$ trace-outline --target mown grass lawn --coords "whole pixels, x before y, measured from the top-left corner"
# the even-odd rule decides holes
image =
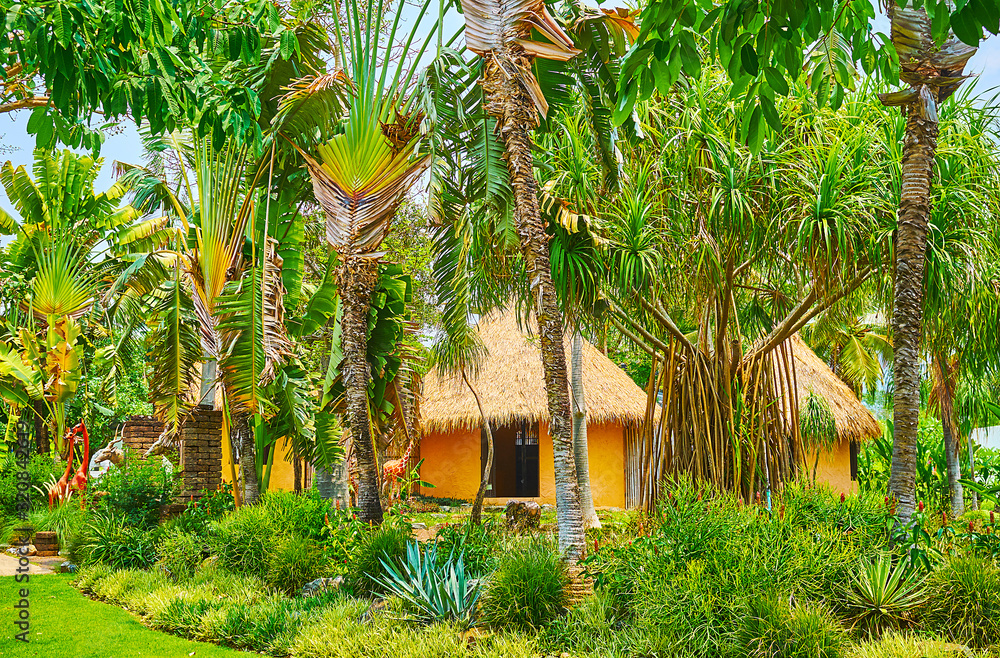
[[[197,658],[231,658],[253,655],[204,643],[190,641],[148,629],[127,612],[117,607],[89,600],[70,585],[71,574],[34,576],[28,585],[31,617],[30,641],[27,645],[13,639],[14,633],[19,632],[13,625],[15,615],[13,606],[19,598],[18,591],[24,585],[15,583],[13,577],[0,577],[0,627],[2,631],[0,654],[3,658],[128,658],[138,657],[175,658],[190,656]]]

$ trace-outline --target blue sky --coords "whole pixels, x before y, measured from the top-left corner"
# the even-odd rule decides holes
[[[117,134],[108,136],[100,154],[105,161],[95,189],[104,190],[113,183],[112,166],[115,160],[137,164],[142,158],[141,145],[134,124],[125,121],[120,127]],[[26,127],[29,111],[0,115],[0,145],[7,150],[0,157],[0,162],[10,160],[15,166],[24,165],[30,169],[34,137],[27,134]],[[986,91],[1000,86],[1000,37],[991,37],[984,42],[968,66],[968,72],[979,77],[977,88],[979,95],[988,95]],[[876,30],[888,31],[887,21],[882,16],[874,24]],[[9,207],[5,193],[0,188],[0,202]]]

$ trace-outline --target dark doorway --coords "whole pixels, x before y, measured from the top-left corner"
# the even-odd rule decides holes
[[[486,493],[487,497],[537,497],[539,493],[539,461],[538,428],[537,422],[517,421],[513,423],[493,428],[494,448],[494,459],[488,488]],[[485,430],[481,434],[481,470],[485,465],[487,454],[487,442]]]

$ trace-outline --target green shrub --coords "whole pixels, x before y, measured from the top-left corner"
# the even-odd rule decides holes
[[[838,658],[842,656],[847,645],[847,635],[845,630],[826,608],[814,603],[807,603],[793,607],[783,598],[773,593],[751,601],[748,612],[742,619],[736,634],[739,655],[757,658]]]
[[[921,638],[917,636],[890,631],[878,638],[856,644],[848,653],[849,658],[973,658],[973,654],[965,647],[943,642]],[[986,654],[982,658],[989,658]]]
[[[382,525],[369,531],[359,542],[349,557],[345,576],[346,584],[356,595],[363,596],[377,595],[385,592],[385,587],[378,582],[387,575],[383,561],[400,567],[406,557],[407,543],[410,539],[411,529],[407,526],[388,523]]]
[[[237,573],[255,576],[262,579],[266,576],[269,558],[274,545],[289,534],[280,526],[269,510],[260,505],[242,507],[224,518],[217,526],[217,535],[213,539],[215,550],[223,567]]]
[[[585,598],[582,602],[571,608],[567,614],[555,620],[545,628],[541,635],[541,640],[547,654],[558,655],[566,651],[596,653],[607,652],[624,638],[621,620],[617,616],[615,608],[606,592],[597,591],[594,596]]]
[[[958,557],[950,559],[929,576],[927,588],[928,594],[922,617],[928,627],[958,642],[981,648],[1000,644],[1000,569],[993,561],[975,557]]]
[[[258,505],[270,513],[278,525],[289,535],[296,535],[311,539],[318,539],[322,538],[325,519],[331,508],[329,501],[322,499],[316,491],[311,490],[300,495],[289,491],[278,490],[267,492],[262,496]]]
[[[191,578],[199,565],[207,556],[207,542],[201,535],[185,532],[175,528],[168,530],[160,541],[157,550],[158,559],[156,565],[158,569],[174,581],[182,581]]]
[[[95,515],[80,531],[80,545],[74,548],[79,565],[98,563],[109,565],[117,569],[146,569],[152,566],[156,558],[155,541],[152,534],[143,529],[130,524],[125,518],[111,515]]]
[[[542,628],[564,612],[566,603],[566,588],[570,580],[565,563],[550,543],[539,539],[529,541],[521,550],[509,550],[501,559],[488,584],[482,603],[483,618],[493,627],[525,630]]]
[[[772,594],[751,601],[749,608],[737,630],[737,642],[745,655],[763,658],[778,657],[790,641],[791,632],[790,628],[791,614],[788,604],[776,595]]]
[[[318,540],[322,536],[328,504],[316,495],[297,495],[291,492],[276,491],[264,493],[257,505],[243,507],[226,515],[216,526],[217,535],[211,539],[222,566],[235,572],[256,576],[262,579],[267,577],[272,555],[285,539],[295,536]]]
[[[501,551],[500,547],[504,532],[502,522],[491,518],[478,525],[469,522],[462,524],[449,524],[440,529],[436,535],[437,551],[437,560],[442,564],[453,554],[462,554],[466,571],[473,577],[481,577],[491,572],[495,567]]]
[[[107,493],[99,499],[98,506],[109,514],[126,519],[130,525],[146,529],[154,527],[158,522],[162,507],[171,502],[177,488],[177,475],[163,468],[161,459],[158,455],[145,460],[127,450],[126,460],[122,467],[113,467],[94,484],[97,489]]]
[[[345,570],[351,556],[357,547],[367,536],[370,529],[368,525],[358,520],[356,513],[346,509],[331,509],[325,516],[325,521],[321,536],[321,541],[332,561],[341,571]]]
[[[93,586],[115,571],[112,566],[100,564],[96,564],[91,566],[83,567],[78,571],[73,583],[83,594],[93,594]]]
[[[296,595],[306,583],[318,577],[324,576],[329,570],[329,562],[321,546],[313,540],[297,536],[285,538],[270,555],[265,583],[284,592],[290,596]]]
[[[39,510],[48,504],[47,497],[39,490],[45,490],[47,483],[51,480],[58,479],[65,471],[65,462],[54,462],[51,456],[47,454],[39,454],[31,456],[27,469],[28,478],[25,484],[21,484],[22,490],[27,492],[30,497],[31,506],[33,510]],[[0,474],[0,515],[12,518],[18,517],[17,500],[18,483],[22,482],[20,472],[14,460],[10,459],[4,463],[4,467]]]
[[[796,606],[792,611],[790,623],[791,639],[788,651],[780,655],[790,658],[839,658],[843,656],[848,644],[847,632],[827,608],[817,603],[808,602]]]
[[[12,518],[6,523],[0,536],[0,541],[10,543],[16,529],[29,528],[36,532],[41,531],[47,531],[56,532],[61,547],[68,547],[74,535],[78,533],[85,521],[87,516],[86,511],[81,509],[76,500],[72,500],[56,504],[50,510],[47,505],[30,510],[26,521],[22,521],[18,518]]]
[[[474,644],[466,645],[455,626],[450,624],[435,624],[425,626],[396,622],[382,615],[367,622],[358,621],[366,607],[364,603],[348,599],[336,599],[324,608],[319,616],[299,631],[290,652],[296,658],[437,658],[466,656],[470,658],[533,658],[540,654],[533,639],[520,635],[499,633],[479,638]]]

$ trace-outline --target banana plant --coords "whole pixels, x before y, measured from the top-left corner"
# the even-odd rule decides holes
[[[109,331],[99,314],[91,311],[98,298],[102,281],[112,279],[126,265],[123,256],[139,245],[161,240],[162,219],[141,217],[134,207],[122,203],[123,189],[117,185],[100,194],[93,189],[102,161],[67,151],[55,153],[36,151],[31,173],[23,166],[14,167],[9,161],[0,168],[0,180],[17,215],[0,208],[0,233],[16,236],[0,260],[4,278],[25,282],[19,293],[3,301],[8,340],[3,341],[0,371],[4,400],[22,407],[31,403],[37,413],[52,421],[57,447],[61,452],[66,421],[66,403],[75,395],[82,373],[83,344]],[[104,383],[118,379],[112,370]]]

